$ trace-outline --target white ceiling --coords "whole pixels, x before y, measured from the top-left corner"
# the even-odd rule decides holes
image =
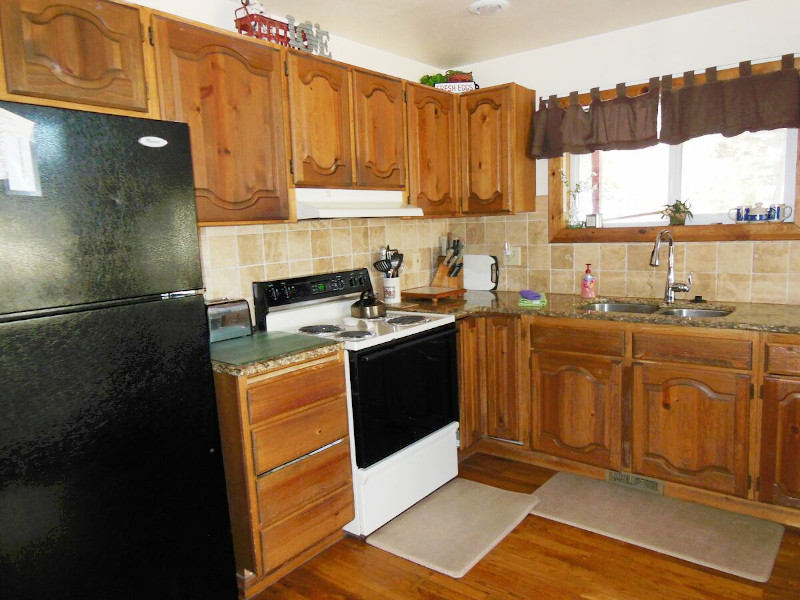
[[[291,13],[298,21],[312,21],[336,36],[349,39],[442,69],[469,64],[629,27],[737,2],[743,0],[510,0],[509,8],[490,16],[475,16],[467,10],[472,0],[262,0],[262,5],[269,14],[284,16]]]

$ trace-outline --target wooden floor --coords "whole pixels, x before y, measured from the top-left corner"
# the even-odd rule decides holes
[[[593,600],[646,599],[800,599],[800,531],[787,529],[770,581],[764,584],[751,582],[545,519],[529,515],[520,525],[461,579],[454,579],[397,557],[368,545],[362,540],[348,537],[289,574],[264,592],[259,599],[365,599],[373,600],[414,599],[589,599]],[[528,465],[480,454],[471,457],[460,465],[460,476],[515,491],[532,492],[555,472]]]

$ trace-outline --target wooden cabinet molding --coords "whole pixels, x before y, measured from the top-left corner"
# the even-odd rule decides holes
[[[202,224],[262,221],[289,218],[282,52],[265,44],[255,42],[237,34],[224,34],[154,15],[153,25],[162,119],[186,122],[190,126],[198,221]]]
[[[453,94],[427,86],[407,82],[408,148],[408,184],[411,203],[423,209],[424,215],[455,215],[459,213],[458,192],[458,159],[457,148],[458,138],[457,97]]]
[[[142,29],[139,8],[104,0],[3,0],[0,4],[0,32],[2,36],[6,92],[13,94],[134,112],[144,117],[149,111]],[[11,100],[26,100],[7,96]]]
[[[470,316],[458,322],[461,450],[466,449],[482,438],[489,437],[524,447],[529,447],[530,429],[530,411],[528,400],[525,349],[527,345],[527,332],[522,329],[520,317],[505,315]]]
[[[504,214],[535,211],[535,161],[527,158],[525,149],[535,97],[535,92],[512,83],[464,93],[459,96],[460,128],[460,147],[462,182],[462,211],[467,214]]]
[[[748,491],[748,422],[751,379],[747,374],[707,370],[686,366],[635,363],[633,369],[633,407],[632,468],[637,473],[743,497]]]
[[[288,52],[288,69],[293,177],[296,186],[349,187],[353,185],[353,156],[350,120],[351,115],[349,65],[312,56]]]
[[[353,106],[355,133],[356,177],[359,187],[374,188],[403,189],[406,184],[404,110],[404,92],[401,80],[355,68],[353,68]]]

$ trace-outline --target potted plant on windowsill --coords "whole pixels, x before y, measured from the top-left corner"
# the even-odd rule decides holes
[[[690,205],[688,201],[676,200],[674,203],[665,205],[665,209],[660,213],[669,218],[669,225],[685,225],[687,217],[692,219],[693,215],[690,209]]]

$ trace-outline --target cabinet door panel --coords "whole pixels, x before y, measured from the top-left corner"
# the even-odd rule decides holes
[[[139,12],[136,8],[99,0],[3,0],[0,4],[0,21],[8,92],[13,93],[144,112],[148,110]]]
[[[759,500],[796,508],[800,508],[800,379],[784,378],[769,376],[765,379],[762,419],[760,485]]]
[[[165,119],[186,122],[190,127],[198,218],[200,222],[260,220],[289,217],[284,138],[285,132],[280,51],[262,45],[156,17],[154,21],[162,114]]]
[[[294,180],[296,185],[348,187],[353,185],[352,150],[350,131],[350,91],[347,66],[313,57],[290,53],[288,59],[291,131]]]
[[[457,172],[457,139],[456,98],[453,94],[425,86],[408,84],[409,187],[411,202],[422,209],[426,215],[458,214]]]
[[[460,409],[459,413],[460,429],[460,446],[462,450],[480,440],[485,431],[485,395],[483,391],[484,379],[481,364],[481,360],[484,354],[481,350],[485,342],[485,319],[481,317],[468,317],[458,322],[458,345]]]
[[[353,76],[357,177],[358,185],[363,187],[400,188],[405,187],[405,135],[403,127],[403,100],[402,81],[354,69]]]
[[[511,317],[494,316],[486,318],[486,375],[487,419],[487,436],[523,443],[525,430],[520,409],[520,402],[517,386],[517,334],[516,330],[518,319]]]
[[[619,468],[621,463],[621,404],[622,362],[591,356],[563,355],[544,352],[533,352],[535,431],[533,444],[535,449],[565,458],[606,468]]]
[[[747,489],[747,448],[748,401],[750,378],[742,374],[694,369],[685,366],[669,367],[634,364],[632,467],[639,473],[730,494],[745,496]]]
[[[461,143],[462,165],[465,204],[462,208],[465,213],[489,213],[508,212],[512,209],[510,193],[511,180],[509,154],[510,150],[510,89],[504,86],[487,91],[471,92],[462,97],[461,122],[460,130],[462,138]]]

